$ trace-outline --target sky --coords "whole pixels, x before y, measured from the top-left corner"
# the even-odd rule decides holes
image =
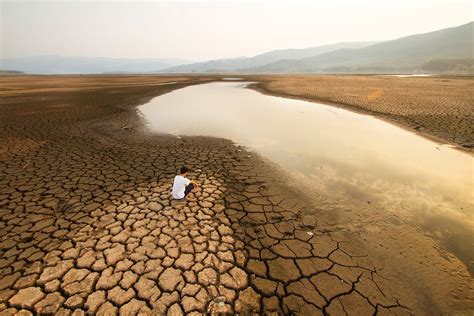
[[[276,49],[311,47],[345,41],[363,41],[386,40],[464,24],[474,20],[474,0],[272,0],[239,0],[113,1],[59,0],[53,1],[29,0],[0,0],[0,58],[8,58],[47,55],[129,58],[178,58],[196,61],[254,55]]]

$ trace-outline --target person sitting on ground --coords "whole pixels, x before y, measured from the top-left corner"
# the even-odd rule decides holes
[[[197,183],[193,182],[186,178],[187,173],[189,169],[185,166],[184,166],[180,168],[180,174],[175,176],[172,189],[172,195],[174,199],[180,200],[185,198],[193,189],[197,187]]]

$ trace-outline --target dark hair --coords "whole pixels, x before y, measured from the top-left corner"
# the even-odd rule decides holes
[[[180,169],[180,174],[184,174],[188,172],[188,168],[186,166],[182,166]]]

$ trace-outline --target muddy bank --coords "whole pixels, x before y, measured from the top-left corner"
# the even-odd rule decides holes
[[[441,251],[433,241],[394,218],[387,222],[387,214],[378,214],[376,206],[348,203],[344,198],[315,191],[310,194],[294,191],[285,174],[275,166],[225,140],[197,137],[178,138],[144,133],[134,110],[135,106],[154,96],[192,83],[205,82],[213,78],[184,78],[181,84],[157,85],[182,79],[167,77],[106,77],[89,76],[72,83],[60,77],[61,89],[53,83],[47,88],[39,77],[22,84],[21,79],[3,95],[1,102],[0,139],[0,311],[10,315],[22,309],[37,313],[80,314],[85,312],[103,314],[169,313],[173,315],[223,311],[231,313],[265,312],[313,314],[423,313],[467,312],[473,309],[474,285],[464,266],[455,258]],[[182,164],[188,165],[202,186],[185,204],[170,201],[171,178]],[[100,88],[87,80],[100,82]]]

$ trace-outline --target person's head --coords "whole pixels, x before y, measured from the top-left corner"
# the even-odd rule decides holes
[[[188,168],[186,166],[182,166],[180,169],[180,175],[186,175],[188,171]]]

